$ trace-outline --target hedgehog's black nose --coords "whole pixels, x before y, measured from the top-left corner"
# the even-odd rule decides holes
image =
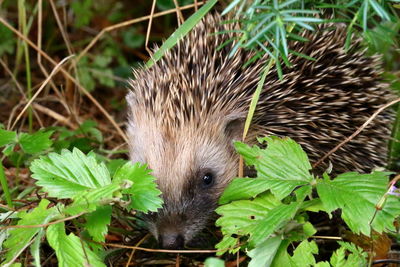
[[[166,234],[161,234],[159,238],[160,246],[166,249],[183,249],[184,244],[184,240],[183,236],[178,233],[164,233]]]

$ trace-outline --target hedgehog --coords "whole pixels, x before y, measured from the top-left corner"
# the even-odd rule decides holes
[[[254,54],[243,49],[237,50],[233,57],[229,55],[235,42],[219,47],[236,36],[232,31],[238,26],[234,24],[223,24],[220,15],[212,14],[202,19],[194,29],[150,68],[134,69],[134,80],[129,80],[130,88],[127,96],[128,110],[128,125],[127,130],[130,159],[134,162],[147,163],[155,176],[164,201],[163,208],[157,212],[145,215],[150,231],[164,248],[174,249],[187,247],[215,216],[214,210],[224,189],[238,173],[239,157],[234,148],[233,142],[241,139],[250,102],[268,58],[268,55],[243,67]],[[282,66],[283,78],[279,79],[275,69],[268,74],[257,106],[249,132],[244,142],[254,145],[257,137],[273,135],[282,137],[287,136],[299,143],[308,154],[311,162],[315,162],[351,134],[361,125],[380,107],[391,99],[393,95],[381,78],[380,62],[377,56],[366,56],[360,40],[354,40],[350,50],[345,52],[346,29],[341,25],[321,26],[317,31],[303,33],[308,42],[291,41],[288,48],[312,57],[313,61],[297,56],[289,56],[292,67]],[[335,172],[354,171],[367,172],[376,167],[385,165],[390,128],[393,117],[391,111],[384,111],[364,131],[333,154],[319,168],[321,172],[330,164]]]

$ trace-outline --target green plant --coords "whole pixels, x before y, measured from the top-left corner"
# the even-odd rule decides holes
[[[71,151],[64,150],[59,153],[51,153],[33,161],[30,167],[37,186],[40,186],[45,194],[37,207],[29,211],[7,212],[8,216],[13,213],[12,221],[17,225],[7,227],[1,230],[1,236],[8,235],[3,245],[6,250],[2,262],[2,266],[9,266],[29,246],[36,265],[40,267],[40,245],[43,238],[47,238],[48,243],[55,251],[59,266],[70,266],[72,262],[80,266],[86,265],[97,266],[105,266],[102,259],[103,249],[96,242],[103,242],[110,222],[113,207],[118,206],[127,211],[134,209],[145,212],[154,211],[161,207],[162,201],[159,197],[161,192],[157,189],[152,176],[145,165],[126,163],[116,171],[112,178],[105,164],[97,161],[94,155],[86,155],[76,148]],[[65,223],[70,221],[79,226],[79,236],[72,232],[67,235],[68,228]],[[65,202],[68,198],[72,201]]]
[[[257,146],[251,147],[239,142],[235,144],[236,149],[245,160],[247,165],[254,167],[257,172],[257,178],[236,178],[226,189],[220,199],[221,206],[215,211],[222,217],[217,220],[216,224],[221,227],[224,238],[216,246],[222,255],[226,250],[232,253],[244,248],[252,259],[248,266],[365,266],[367,254],[353,244],[344,242],[338,242],[340,248],[332,254],[330,262],[320,262],[316,264],[314,257],[318,252],[318,245],[313,241],[307,241],[317,232],[309,220],[309,214],[315,212],[324,212],[331,216],[333,211],[340,209],[342,218],[352,233],[372,236],[373,231],[380,233],[395,231],[394,220],[400,216],[400,201],[399,194],[393,184],[389,184],[389,177],[390,173],[375,171],[370,174],[361,174],[353,172],[341,174],[332,180],[326,172],[321,178],[310,173],[311,166],[306,154],[298,144],[289,138],[266,137],[258,139],[261,144],[267,143],[267,149],[262,149]],[[293,246],[296,247],[291,256],[287,249]]]

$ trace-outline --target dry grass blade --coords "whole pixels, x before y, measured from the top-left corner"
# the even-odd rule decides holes
[[[125,134],[109,113],[105,110],[102,106],[84,87],[80,85],[76,79],[67,71],[61,67],[60,70],[63,74],[75,84],[80,90],[80,91],[84,93],[103,114],[111,123],[113,125],[125,142],[127,142],[127,137]],[[50,62],[54,65],[57,65],[57,62],[56,62],[48,55],[43,51],[36,46],[32,41],[28,39],[24,36],[7,22],[4,18],[0,17],[0,23],[1,23],[16,34],[17,36],[25,41]]]
[[[120,23],[104,28],[101,32],[96,35],[92,40],[78,56],[76,57],[75,62],[78,62],[97,42],[105,33],[124,27],[137,23],[145,21],[151,19],[149,18],[154,18],[169,14],[176,12],[177,9],[172,9],[170,10],[165,11],[157,13],[156,12],[153,16],[151,15],[145,16]],[[192,4],[184,6],[179,8],[179,10],[184,10],[192,8],[196,6],[204,4],[204,0],[203,2],[199,2],[196,4]]]
[[[149,21],[147,30],[146,35],[145,46],[146,50],[149,54],[151,57],[152,53],[148,46],[149,38],[151,30],[151,27],[153,19],[155,9],[156,1],[157,0],[153,0]]]
[[[27,110],[32,103],[41,92],[48,83],[53,76],[60,70],[62,65],[69,59],[74,56],[72,55],[70,55],[59,62],[54,68],[50,74],[42,84],[40,87],[28,102],[23,109],[19,114],[15,120],[11,127],[11,131],[13,129],[26,110]]]

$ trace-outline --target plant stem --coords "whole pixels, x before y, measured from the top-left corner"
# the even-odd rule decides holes
[[[5,175],[4,168],[1,161],[0,162],[0,181],[5,197],[7,203],[10,208],[13,208],[13,205],[9,189]]]

